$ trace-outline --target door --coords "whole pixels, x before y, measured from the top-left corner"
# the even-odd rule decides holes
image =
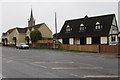
[[[69,44],[69,38],[63,38],[63,44]]]
[[[80,45],[85,45],[86,43],[86,39],[87,38],[83,37],[81,38],[80,39]]]
[[[100,44],[100,37],[92,37],[92,44]]]

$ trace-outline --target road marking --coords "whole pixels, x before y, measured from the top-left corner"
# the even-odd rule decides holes
[[[9,63],[13,61],[14,60],[11,60],[7,61],[7,63]]]
[[[40,67],[46,68],[48,67],[44,66],[40,65]]]
[[[30,58],[25,58],[27,59],[22,58],[24,59],[16,59],[19,60],[30,60]]]
[[[76,77],[81,77],[75,74],[71,74],[73,73],[69,74]]]
[[[52,69],[60,70],[65,69],[103,69],[103,67],[53,67]]]
[[[0,79],[5,78],[0,72]]]
[[[104,78],[102,77],[109,78],[118,78],[120,76],[116,75],[88,75],[86,76],[85,74],[84,78]]]
[[[43,68],[48,68],[45,66],[39,65],[34,63],[30,63],[30,64],[42,67]]]
[[[89,66],[93,66],[95,65],[84,63],[78,63],[81,64]]]
[[[75,63],[73,62],[58,62],[54,61],[56,62],[32,62],[35,63],[57,63],[55,64],[60,63]]]
[[[74,61],[66,62],[56,62],[58,61],[53,62],[49,62],[45,61],[47,62],[32,62],[34,63],[38,63],[43,64],[41,63],[46,64],[44,63],[48,64],[46,63],[51,63],[60,64],[58,63],[63,64],[61,63],[65,64],[63,63],[70,64],[76,63]],[[89,66],[93,66],[95,65],[83,63],[76,62],[77,63],[83,65]]]

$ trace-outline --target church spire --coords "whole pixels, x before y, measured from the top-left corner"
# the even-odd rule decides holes
[[[31,7],[31,12],[30,19],[34,19],[33,16],[32,8]]]
[[[28,21],[28,26],[34,26],[35,24],[35,20],[33,16],[33,12],[31,7],[31,11],[30,18]]]

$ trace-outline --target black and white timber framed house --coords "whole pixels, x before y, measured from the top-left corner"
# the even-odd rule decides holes
[[[87,15],[83,18],[78,19],[70,20],[65,21],[65,22],[61,30],[57,35],[58,40],[63,44],[78,44],[82,45],[89,44],[108,44],[112,41],[119,41],[120,39],[120,37],[117,23],[116,19],[115,14],[109,14],[107,15],[98,16],[92,17],[88,17]]]

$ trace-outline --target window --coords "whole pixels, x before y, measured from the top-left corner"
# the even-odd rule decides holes
[[[85,27],[80,27],[80,31],[85,30],[87,28]]]
[[[112,36],[111,39],[111,41],[115,41],[115,36]]]
[[[29,34],[29,32],[26,33]]]
[[[97,30],[103,29],[102,28],[103,26],[98,22],[97,21],[95,28]]]
[[[87,28],[83,25],[85,24],[81,24],[79,30],[79,32],[87,30],[85,29]]]
[[[67,32],[73,31],[72,30],[72,28],[68,25],[67,24],[66,31]]]
[[[101,29],[100,25],[96,25],[96,29]]]
[[[7,32],[7,35],[9,35],[9,32]]]
[[[114,25],[112,25],[112,30],[117,31],[117,27]]]

